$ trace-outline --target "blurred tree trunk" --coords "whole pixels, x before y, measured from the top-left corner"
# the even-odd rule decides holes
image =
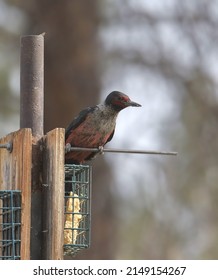
[[[97,34],[99,23],[98,8],[97,1],[92,0],[62,1],[51,1],[35,0],[17,4],[26,10],[29,21],[28,34],[39,34],[46,31],[45,42],[45,133],[50,130],[56,127],[66,127],[80,110],[87,106],[94,105],[98,101],[100,90],[100,84],[98,70],[98,49]],[[114,250],[111,250],[111,243],[115,242],[114,233],[113,220],[112,197],[109,190],[110,182],[110,172],[109,167],[102,159],[98,159],[93,170],[93,189],[92,212],[92,229],[91,248],[78,255],[78,258],[89,259],[114,259]]]

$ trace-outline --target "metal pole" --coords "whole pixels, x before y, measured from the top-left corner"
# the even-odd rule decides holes
[[[31,228],[30,253],[31,259],[42,259],[42,219],[43,215],[42,210],[43,199],[42,192],[42,152],[40,148],[42,144],[44,112],[44,37],[42,33],[41,35],[33,35],[21,37],[21,46],[20,67],[21,71],[20,82],[20,128],[32,128],[32,159],[31,174]],[[21,246],[25,246],[25,244],[21,244]]]
[[[20,128],[31,128],[33,136],[40,138],[43,134],[44,105],[44,38],[43,34],[39,35],[33,35],[25,36],[21,37],[21,51],[20,66],[21,70],[20,79]]]
[[[8,150],[10,152],[12,152],[13,148],[13,144],[11,140],[10,142],[8,142],[4,144],[0,144],[0,148],[4,148]]]
[[[101,147],[97,148],[76,147],[75,147],[68,147],[66,146],[65,154],[71,151],[89,151],[103,153],[120,153],[137,154],[144,154],[161,155],[174,155],[174,156],[178,154],[177,152],[171,151],[163,151],[145,150],[137,150],[119,149],[109,149]]]

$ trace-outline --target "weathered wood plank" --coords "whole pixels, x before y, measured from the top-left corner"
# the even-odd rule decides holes
[[[63,259],[63,244],[64,222],[64,154],[64,129],[60,128],[57,128],[47,133],[45,140],[45,150],[43,162],[43,170],[44,174],[43,179],[45,216],[43,223],[44,227],[43,228],[44,237],[43,254],[43,259],[53,259],[51,260]]]
[[[21,216],[21,259],[30,259],[30,227],[31,191],[31,177],[32,155],[32,138],[31,129],[22,129],[12,133],[0,139],[0,144],[4,144],[10,141],[14,142],[13,143],[13,149],[10,154],[6,149],[0,149],[0,190],[21,190],[22,207]]]
[[[31,235],[30,237],[31,241],[30,246],[30,250],[31,260],[38,260],[42,259],[42,229],[43,205],[42,182],[42,172],[43,174],[42,165],[43,142],[43,138],[33,137],[32,140],[32,169],[31,176],[32,174],[31,193]]]

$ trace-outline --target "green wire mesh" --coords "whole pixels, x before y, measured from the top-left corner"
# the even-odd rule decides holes
[[[90,247],[90,235],[91,217],[90,213],[91,209],[91,167],[84,165],[80,165],[67,164],[65,167],[65,216],[64,239],[64,255],[74,255],[81,250]]]
[[[20,259],[20,247],[21,225],[21,192],[17,190],[6,190],[4,191],[0,191],[0,260],[13,260]]]

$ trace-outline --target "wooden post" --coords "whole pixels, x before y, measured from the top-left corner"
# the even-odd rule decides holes
[[[0,190],[21,190],[22,201],[21,210],[21,259],[63,259],[64,211],[64,159],[65,153],[64,148],[65,132],[63,128],[58,128],[49,132],[46,137],[43,136],[44,102],[44,38],[43,34],[35,36],[25,36],[21,38],[21,90],[20,113],[20,124],[21,130],[10,134],[0,140],[2,147],[0,150]],[[3,147],[8,148],[7,143],[13,141],[13,148],[11,152]]]
[[[0,144],[4,144],[13,141],[13,149],[11,153],[5,149],[0,149],[0,190],[21,190],[22,207],[21,216],[21,259],[26,260],[30,259],[30,227],[31,229],[30,220],[31,196],[31,176],[32,154],[32,138],[31,129],[23,129],[12,133],[0,139]]]
[[[57,128],[47,133],[45,140],[45,147],[43,163],[43,169],[44,173],[43,178],[44,202],[44,207],[43,211],[44,215],[43,228],[44,241],[43,248],[43,259],[56,260],[63,259],[63,250],[64,218],[64,158],[65,154],[64,149],[64,143],[65,139],[64,134],[65,132],[63,128]]]

